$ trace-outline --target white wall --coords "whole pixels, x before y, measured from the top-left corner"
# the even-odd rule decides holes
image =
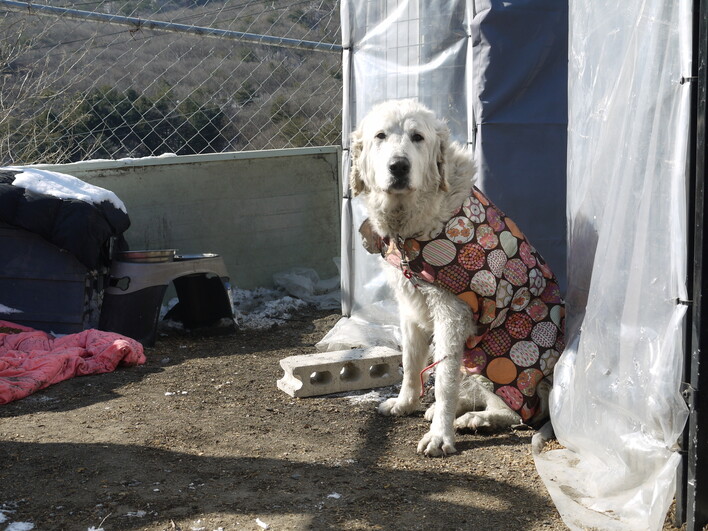
[[[72,175],[94,185],[111,190],[126,204],[132,227],[124,234],[132,249],[176,248],[180,254],[211,252],[220,254],[224,259],[233,285],[246,289],[272,286],[272,274],[294,267],[311,267],[324,278],[338,274],[332,259],[340,254],[340,148],[324,147],[201,155],[158,157],[112,161],[92,161],[40,167]]]

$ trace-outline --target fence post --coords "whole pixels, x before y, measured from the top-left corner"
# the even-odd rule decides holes
[[[689,304],[689,319],[686,355],[684,396],[689,406],[689,419],[683,440],[684,460],[679,472],[676,499],[677,503],[676,520],[678,525],[685,521],[687,531],[700,531],[708,522],[708,355],[703,355],[702,350],[708,350],[708,325],[703,327],[703,321],[708,318],[708,270],[703,269],[708,263],[708,238],[705,179],[706,169],[706,92],[708,80],[708,0],[694,0],[693,10],[693,74],[689,81],[693,83],[689,178],[689,201],[688,226],[693,232],[689,236],[689,262],[690,266],[688,283],[692,294]]]

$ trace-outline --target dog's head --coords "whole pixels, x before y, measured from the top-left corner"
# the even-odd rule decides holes
[[[350,186],[354,195],[373,191],[391,194],[406,194],[416,191],[426,191],[447,190],[444,166],[445,151],[449,140],[449,130],[445,123],[435,117],[429,109],[413,100],[392,100],[377,105],[368,113],[352,136],[351,150],[352,164],[350,176]]]

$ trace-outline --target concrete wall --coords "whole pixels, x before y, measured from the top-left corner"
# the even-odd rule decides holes
[[[125,203],[132,225],[125,235],[132,249],[177,248],[179,254],[210,252],[219,253],[224,259],[233,284],[241,288],[271,287],[273,274],[294,267],[312,267],[324,278],[338,274],[332,259],[340,255],[340,150],[335,147],[325,147],[204,155],[157,157],[111,161],[93,161],[40,167],[72,175],[97,186],[111,190]]]

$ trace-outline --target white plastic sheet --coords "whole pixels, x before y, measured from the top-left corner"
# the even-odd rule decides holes
[[[324,349],[378,345],[394,346],[399,342],[397,309],[380,270],[382,260],[363,251],[357,231],[365,216],[358,199],[350,198],[348,189],[349,135],[373,104],[389,99],[417,98],[448,121],[454,139],[470,146],[479,162],[478,184],[484,189],[490,189],[495,202],[514,217],[553,267],[562,285],[565,278],[565,164],[567,29],[567,4],[557,0],[517,0],[500,3],[488,0],[445,0],[437,2],[418,0],[341,1],[344,72],[343,164],[342,292],[345,317],[317,347]]]
[[[686,292],[686,202],[685,183],[689,121],[689,85],[680,83],[683,76],[690,76],[691,13],[689,3],[658,0],[618,3],[613,0],[572,0],[570,6],[569,124],[568,167],[569,275],[567,334],[569,346],[555,369],[555,385],[551,399],[551,414],[558,440],[567,448],[536,456],[536,464],[566,524],[573,529],[660,530],[675,490],[676,469],[680,459],[676,446],[688,413],[679,392],[682,373],[682,345]]]
[[[689,116],[689,86],[679,81],[690,72],[691,13],[687,2],[656,0],[617,3],[609,0],[571,0],[571,50],[565,49],[566,3],[558,0],[451,0],[433,3],[412,0],[342,2],[345,86],[343,175],[348,175],[348,134],[373,104],[389,98],[417,97],[449,121],[455,139],[473,146],[479,169],[479,182],[503,209],[513,214],[562,279],[566,277],[561,262],[565,255],[566,81],[570,113],[568,152],[568,348],[556,370],[556,387],[552,397],[552,414],[557,434],[567,449],[537,455],[537,465],[566,523],[573,529],[659,529],[674,492],[674,478],[679,458],[675,445],[686,420],[686,408],[679,394],[681,371],[686,262],[684,177]],[[342,321],[321,346],[397,342],[396,311],[381,275],[372,274],[380,262],[362,251],[356,231],[365,214],[349,195],[345,180],[342,269],[345,311],[352,316]]]

